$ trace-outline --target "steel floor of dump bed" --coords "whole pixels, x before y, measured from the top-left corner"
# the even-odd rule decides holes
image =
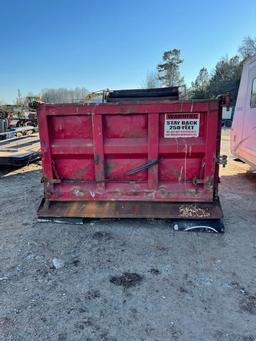
[[[171,219],[174,230],[197,231],[224,232],[224,225],[222,221],[223,214],[219,199],[212,202],[192,203],[162,202],[118,201],[78,201],[74,202],[56,201],[47,201],[43,199],[37,212],[39,222],[46,222],[66,223],[83,224],[89,218],[149,218],[154,219],[156,218]]]
[[[19,167],[24,166],[30,163],[39,159],[40,157],[40,142],[38,134],[29,135],[20,137],[17,137],[1,141],[0,142],[0,166],[12,166]]]

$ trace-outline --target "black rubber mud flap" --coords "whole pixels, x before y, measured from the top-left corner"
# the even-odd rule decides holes
[[[225,227],[222,219],[209,219],[207,220],[180,220],[172,221],[171,224],[174,230],[179,231],[183,231],[190,232],[188,231],[199,232],[203,232],[220,233],[224,233]]]

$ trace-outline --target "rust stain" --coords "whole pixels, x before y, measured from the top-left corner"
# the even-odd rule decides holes
[[[98,165],[99,163],[99,156],[100,155],[96,154],[95,153],[94,160],[95,165]]]
[[[74,179],[79,179],[84,175],[87,173],[88,168],[89,167],[85,166],[81,168],[74,174]]]

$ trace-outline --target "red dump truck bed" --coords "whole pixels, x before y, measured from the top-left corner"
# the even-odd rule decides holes
[[[204,101],[154,101],[89,104],[38,104],[38,115],[43,167],[44,191],[44,199],[37,214],[42,218],[53,217],[153,217],[160,218],[213,220],[222,218],[222,212],[218,198],[218,176],[221,120],[221,100]]]

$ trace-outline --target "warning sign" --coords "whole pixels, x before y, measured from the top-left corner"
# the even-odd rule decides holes
[[[200,118],[200,114],[198,113],[176,113],[178,114],[173,113],[175,114],[165,114],[164,133],[164,137],[167,138],[180,138],[197,137],[199,136]]]

